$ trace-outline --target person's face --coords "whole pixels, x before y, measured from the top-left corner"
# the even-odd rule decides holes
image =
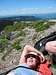
[[[37,62],[36,63],[37,59],[33,57],[29,57],[28,59],[27,57],[27,65],[30,67],[35,67]]]

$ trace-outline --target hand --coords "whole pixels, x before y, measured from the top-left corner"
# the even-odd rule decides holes
[[[41,52],[39,55],[41,62],[42,64],[45,60],[45,58],[43,54]]]

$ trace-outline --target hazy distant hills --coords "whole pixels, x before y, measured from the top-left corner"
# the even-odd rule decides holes
[[[36,14],[33,16],[38,17],[42,19],[56,19],[56,13],[49,13],[45,14]]]
[[[29,15],[25,16],[27,15],[23,16],[25,15],[21,16],[13,16],[0,18],[0,20],[9,20],[13,21],[20,20],[18,21],[23,20],[21,21],[28,20],[34,20],[39,19],[41,18],[36,17],[32,15],[33,16]]]
[[[22,20],[24,21],[25,20],[35,20],[39,19],[37,20],[42,19],[56,19],[56,13],[49,13],[47,14],[33,14],[23,15],[11,16],[6,16],[4,17],[0,16],[0,21],[3,21],[8,20],[6,21],[10,20],[8,21],[13,21],[20,20],[18,21]]]

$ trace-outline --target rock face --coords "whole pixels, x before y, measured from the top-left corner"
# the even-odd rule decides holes
[[[27,36],[22,37],[24,38],[20,43],[22,47],[26,44],[32,44],[34,47],[35,42],[40,39],[46,36],[51,33],[51,32],[56,31],[56,25],[52,26],[49,26],[51,27],[43,31],[37,33],[35,30],[36,29],[32,29],[26,28],[21,31],[24,31],[26,35]],[[0,72],[3,72],[8,70],[16,66],[17,64],[18,66],[20,56],[22,51],[21,49],[18,51],[14,49],[5,57],[5,60],[1,60],[1,58],[3,55],[4,54],[0,54]],[[54,75],[56,75],[55,70],[54,71]],[[20,37],[19,36],[19,38],[20,38]]]

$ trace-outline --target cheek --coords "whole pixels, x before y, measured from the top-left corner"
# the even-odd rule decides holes
[[[33,59],[33,61],[35,64],[37,60],[35,59]]]
[[[31,59],[29,58],[27,58],[27,62],[31,61]]]

